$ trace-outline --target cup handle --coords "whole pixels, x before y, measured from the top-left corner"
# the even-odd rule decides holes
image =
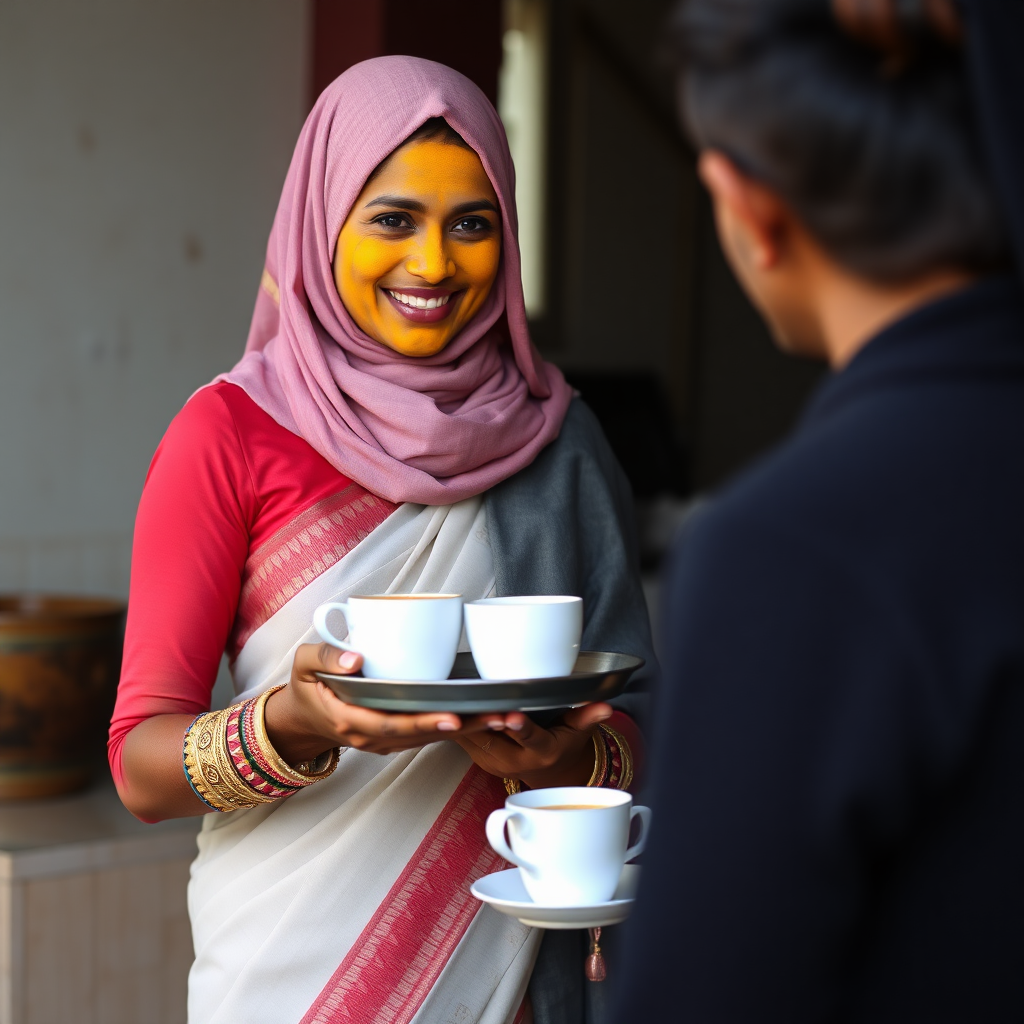
[[[486,823],[486,834],[489,842],[493,849],[509,862],[532,873],[536,870],[534,866],[520,859],[512,852],[505,838],[505,827],[508,820],[515,813],[514,809],[506,808],[501,808],[491,812]]]
[[[642,825],[640,837],[636,843],[627,850],[623,861],[627,863],[641,853],[645,847],[650,826],[651,820],[651,811],[648,807],[640,805],[632,807],[630,818],[631,825],[633,820],[638,815],[641,817]]]
[[[354,651],[353,647],[349,644],[340,640],[333,635],[327,624],[327,615],[332,611],[340,611],[347,619],[348,607],[346,603],[331,602],[320,605],[314,612],[313,621],[314,627],[322,640],[334,646],[347,651]]]

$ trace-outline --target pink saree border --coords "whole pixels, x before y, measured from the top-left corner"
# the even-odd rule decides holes
[[[300,1024],[407,1024],[417,1012],[481,906],[468,891],[475,879],[505,866],[503,859],[491,849],[485,838],[486,815],[503,804],[506,794],[500,780],[472,766],[353,946]]]
[[[339,492],[320,501],[306,509],[250,554],[243,569],[242,582],[235,622],[228,646],[230,659],[236,658],[250,636],[296,594],[342,558],[382,523],[398,506],[369,492],[353,482]]]

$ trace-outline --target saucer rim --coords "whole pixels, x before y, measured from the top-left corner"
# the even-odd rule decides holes
[[[472,883],[470,890],[471,894],[480,901],[493,906],[499,905],[514,910],[543,912],[604,911],[627,907],[635,902],[636,896],[627,897],[588,904],[558,905],[540,904],[529,899],[525,901],[511,900],[488,895],[485,897],[478,894],[476,888],[479,883],[487,879],[519,872],[519,868],[512,867],[502,870],[485,874]],[[640,865],[628,864],[623,867],[631,873],[640,872]]]

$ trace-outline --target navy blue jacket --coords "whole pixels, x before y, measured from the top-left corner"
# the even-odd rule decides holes
[[[1024,1020],[1024,293],[1016,279],[1001,276],[919,310],[879,334],[820,389],[793,437],[709,504],[678,547],[666,580],[665,675],[654,714],[662,734],[651,764],[655,818],[637,910],[629,924],[616,1021],[632,1022],[995,1022]]]

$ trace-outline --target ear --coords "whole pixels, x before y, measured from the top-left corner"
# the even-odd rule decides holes
[[[741,229],[748,257],[757,270],[771,270],[780,260],[789,217],[788,210],[773,191],[741,172],[727,156],[717,150],[704,150],[699,157],[698,170],[700,178],[711,193],[720,225],[730,222]]]

